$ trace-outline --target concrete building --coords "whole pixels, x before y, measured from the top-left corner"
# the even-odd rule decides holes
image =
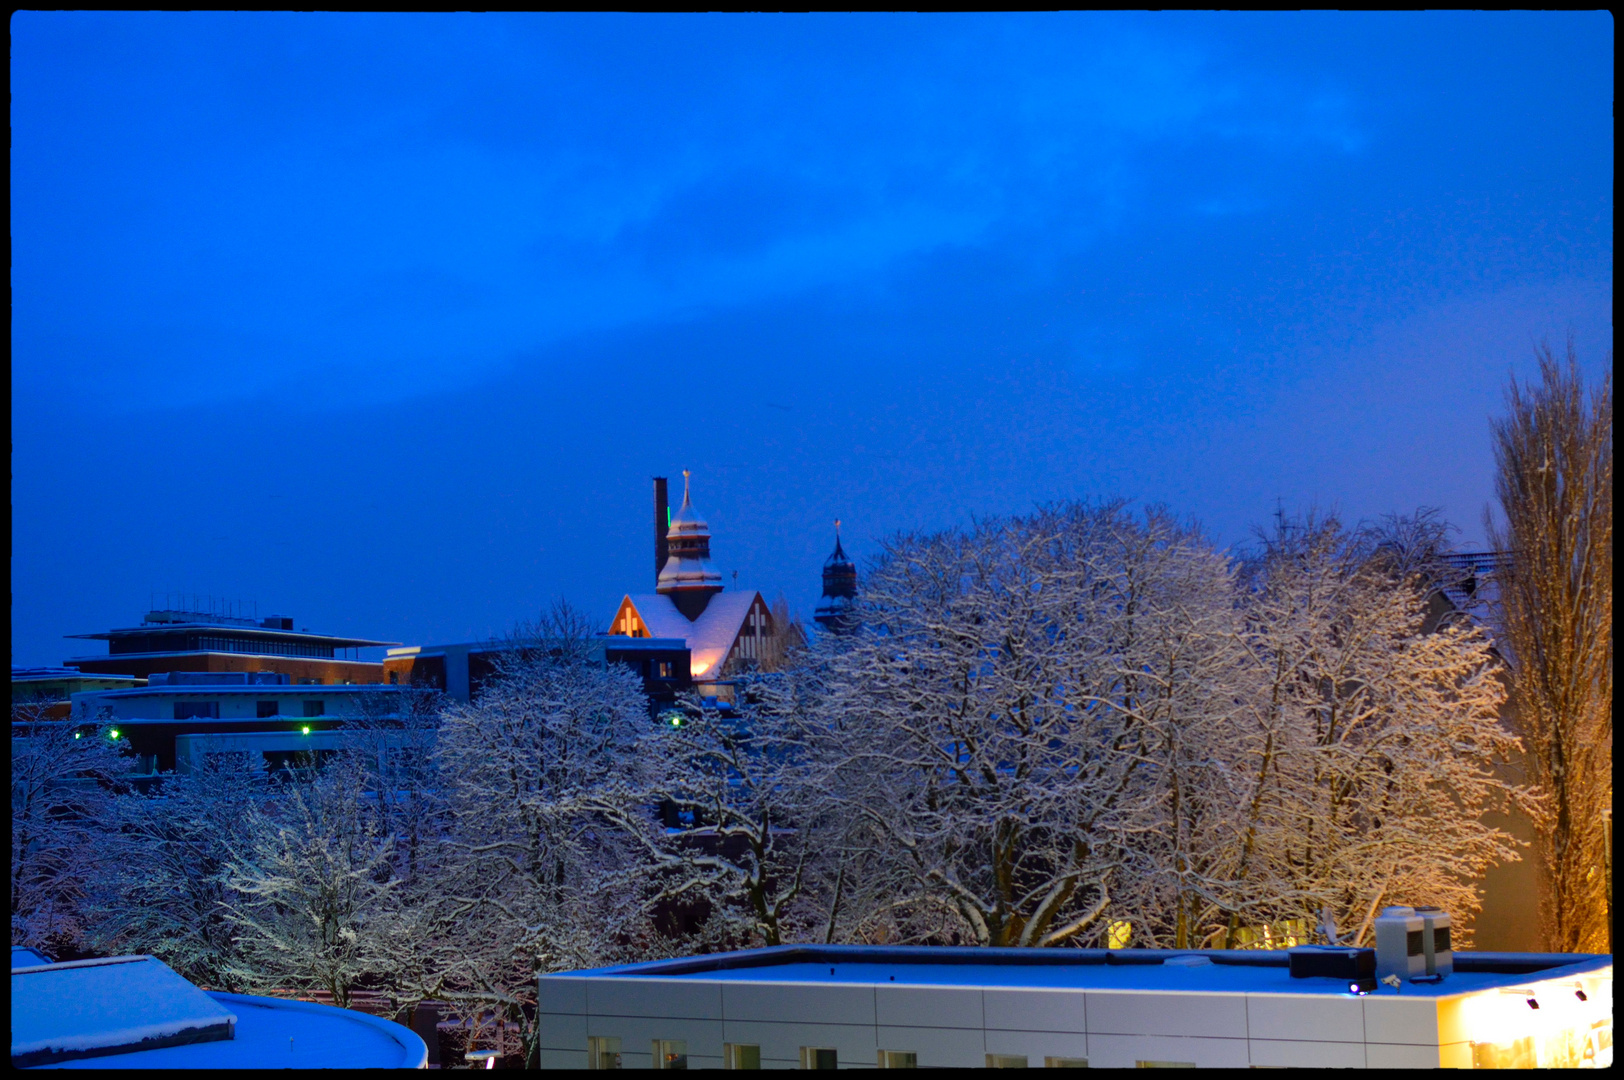
[[[142,686],[74,693],[71,721],[90,731],[116,730],[140,757],[142,772],[188,771],[208,753],[243,752],[261,755],[273,770],[309,755],[317,757],[337,747],[345,721],[367,716],[382,720],[397,714],[411,688],[384,684],[293,684],[285,673],[274,672],[177,672],[153,673]]]
[[[541,1065],[549,1068],[678,1067],[1157,1067],[1513,1067],[1612,1064],[1612,959],[1604,956],[1455,953],[1452,972],[1436,982],[1398,982],[1359,994],[1339,975],[1315,975],[1285,952],[790,946],[545,976],[539,980]]]
[[[516,647],[510,642],[488,641],[482,642],[399,647],[387,650],[383,664],[385,680],[391,685],[431,687],[462,703],[475,700],[484,684],[496,675],[500,656]],[[689,672],[690,654],[687,642],[678,638],[602,636],[591,643],[587,662],[624,664],[636,670],[643,680],[645,692],[656,707],[672,702],[677,694],[693,687]]]
[[[119,689],[143,686],[147,680],[136,676],[87,674],[75,668],[57,667],[20,668],[11,667],[11,699],[13,718],[20,717],[19,710],[31,710],[38,715],[54,719],[66,719],[70,714],[72,694],[91,690]]]

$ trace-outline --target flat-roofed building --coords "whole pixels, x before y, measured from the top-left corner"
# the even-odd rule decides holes
[[[498,674],[501,655],[520,647],[509,641],[480,642],[398,647],[387,650],[383,664],[384,676],[388,684],[438,689],[456,701],[468,702],[477,698],[482,688]],[[588,644],[586,662],[599,664],[618,663],[632,668],[643,680],[645,691],[656,708],[671,703],[677,694],[692,687],[688,642],[680,638],[632,638],[600,634]]]
[[[20,710],[32,710],[34,714],[65,720],[70,714],[70,700],[73,694],[93,690],[132,688],[145,685],[146,679],[129,675],[89,674],[74,668],[58,667],[21,668],[13,666],[11,670],[11,700],[13,716],[18,718]]]
[[[65,659],[64,665],[84,673],[145,677],[155,673],[182,671],[213,672],[281,672],[298,684],[382,683],[385,679],[381,662],[360,659],[360,649],[394,646],[400,643],[296,630],[292,617],[243,618],[216,613],[166,609],[150,611],[139,626],[75,635],[71,639],[108,641],[108,654]]]
[[[824,946],[789,946],[543,976],[539,981],[541,1065],[556,1068],[677,1067],[1222,1067],[1458,1067],[1609,1066],[1612,1058],[1612,957],[1454,952],[1452,972],[1436,981],[1356,984],[1330,976],[1303,976],[1287,952]]]
[[[338,746],[345,722],[364,717],[383,722],[400,713],[412,688],[379,683],[359,684],[297,685],[279,672],[170,672],[151,675],[144,686],[82,692],[72,696],[72,722],[98,734],[116,729],[140,758],[143,772],[189,771],[209,753],[249,753],[262,756],[273,769],[307,757],[318,757]]]

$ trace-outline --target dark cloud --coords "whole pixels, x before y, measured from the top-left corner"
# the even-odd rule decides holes
[[[596,608],[644,581],[647,476],[693,466],[724,568],[809,606],[830,518],[843,516],[859,546],[897,527],[932,527],[1059,497],[1121,493],[1197,513],[1227,543],[1281,499],[1340,503],[1355,515],[1435,502],[1470,527],[1488,494],[1486,425],[1504,375],[1538,337],[1574,331],[1598,366],[1611,344],[1612,30],[1607,15],[1036,16],[429,16],[20,13],[13,18],[13,655],[33,663],[61,659],[56,636],[128,619],[148,587],[249,594],[334,629],[419,639],[498,630],[558,592]]]

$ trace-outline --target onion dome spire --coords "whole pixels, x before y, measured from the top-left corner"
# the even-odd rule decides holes
[[[722,577],[710,561],[710,531],[708,525],[693,507],[691,499],[689,470],[684,470],[684,494],[681,506],[671,517],[667,539],[668,557],[658,576],[656,592],[670,596],[676,607],[691,621],[697,619],[707,605],[711,596],[723,590]]]
[[[825,562],[822,571],[823,590],[821,599],[814,613],[814,619],[822,626],[835,631],[846,629],[849,622],[847,617],[854,607],[857,584],[856,566],[844,551],[840,537],[840,519],[835,519],[835,549]]]

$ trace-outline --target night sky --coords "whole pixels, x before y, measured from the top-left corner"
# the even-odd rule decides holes
[[[245,598],[312,629],[424,644],[500,633],[561,595],[607,623],[622,592],[652,590],[650,476],[691,470],[718,569],[810,616],[836,516],[860,559],[895,530],[943,528],[1057,499],[1120,495],[1193,515],[1226,547],[1276,511],[1333,506],[1352,519],[1436,505],[1477,545],[1493,467],[1487,429],[1509,371],[1530,372],[1534,343],[1573,336],[1590,372],[1603,371],[1612,350],[1613,22],[1608,14],[845,16],[435,16],[22,13],[12,16],[12,663],[38,666],[105,648],[61,636],[138,623],[153,590]]]

